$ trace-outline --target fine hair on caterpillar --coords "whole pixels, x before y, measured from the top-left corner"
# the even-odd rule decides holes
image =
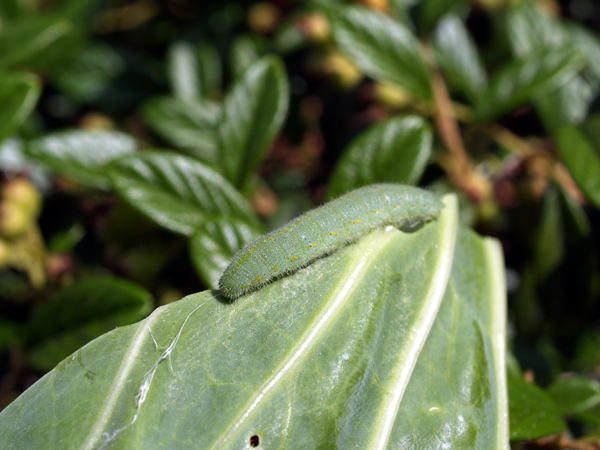
[[[219,280],[219,286],[223,295],[232,299],[257,289],[275,278],[291,273],[321,257],[331,253],[348,244],[356,241],[374,229],[390,225],[400,228],[407,227],[411,228],[435,219],[440,215],[443,205],[438,196],[419,188],[395,184],[376,184],[354,190],[301,215],[285,225],[249,243],[235,254]]]

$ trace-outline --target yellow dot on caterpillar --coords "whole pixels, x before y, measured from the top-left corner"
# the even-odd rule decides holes
[[[335,235],[337,235],[337,232],[332,233]]]
[[[328,231],[327,236],[331,236],[331,233],[329,232]]]
[[[276,264],[274,267],[274,269],[275,271],[278,267]]]
[[[260,281],[260,277],[257,276],[255,279],[257,280],[255,281]]]
[[[361,222],[360,221],[360,219],[358,219],[354,222],[357,223]]]
[[[318,245],[315,243],[314,242],[313,247],[316,247]]]

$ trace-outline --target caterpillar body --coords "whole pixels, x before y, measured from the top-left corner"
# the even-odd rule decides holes
[[[433,220],[440,215],[443,204],[434,194],[418,188],[396,184],[376,184],[354,190],[342,196],[303,214],[284,226],[256,239],[237,252],[219,280],[219,286],[223,295],[232,299],[259,288],[274,278],[294,271],[308,264],[316,259],[360,238],[373,229],[389,225],[398,227],[411,226]]]

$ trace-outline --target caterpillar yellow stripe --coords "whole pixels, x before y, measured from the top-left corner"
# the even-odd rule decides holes
[[[316,259],[360,238],[375,228],[391,225],[401,228],[408,225],[412,226],[433,220],[440,215],[443,205],[437,196],[423,189],[396,184],[376,184],[354,190],[301,215],[284,226],[254,240],[235,254],[218,282],[223,296],[233,299],[257,289],[275,278],[292,272],[310,263]]]

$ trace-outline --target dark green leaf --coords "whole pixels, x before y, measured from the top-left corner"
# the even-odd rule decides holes
[[[451,87],[454,87],[473,101],[477,98],[486,85],[486,73],[474,42],[460,18],[456,16],[447,16],[438,23],[434,36],[433,42],[437,61]]]
[[[585,62],[579,54],[572,51],[553,51],[525,60],[515,60],[501,70],[490,82],[489,86],[480,96],[476,106],[476,116],[479,121],[489,121],[509,112],[515,108],[524,104],[536,97],[543,96],[569,81],[581,70]]]
[[[265,57],[252,65],[244,75],[235,84],[225,100],[222,120],[219,130],[220,154],[220,165],[223,169],[225,177],[236,187],[243,188],[264,157],[271,143],[282,126],[286,116],[289,102],[289,88],[284,66],[277,57]]]
[[[198,161],[182,155],[159,152],[145,152],[145,153],[122,158],[113,162],[110,166],[108,172],[118,193],[135,208],[160,225],[175,232],[190,236],[199,227],[208,222],[224,217],[234,217],[255,225],[259,223],[250,205],[223,177]]]
[[[167,56],[167,65],[169,78],[171,86],[171,90],[174,96],[183,99],[192,99],[200,97],[200,89],[198,75],[198,64],[195,51],[192,45],[186,42],[180,41],[174,43],[169,49]]]
[[[564,233],[561,215],[561,209],[558,194],[556,188],[552,187],[545,192],[544,203],[540,223],[537,228],[534,252],[534,267],[536,279],[538,283],[544,281],[558,266],[564,257],[565,252]]]
[[[122,57],[109,46],[99,44],[95,44],[86,48],[74,59],[56,71],[54,81],[59,88],[73,100],[77,102],[88,102],[96,99],[126,68]]]
[[[112,160],[123,155],[133,153],[136,149],[137,145],[134,138],[124,133],[113,131],[100,131],[70,130],[48,135],[30,142],[26,150],[28,155],[46,165],[58,173],[71,178],[85,185],[105,189],[111,185],[102,168]]]
[[[548,388],[548,392],[554,399],[560,408],[563,414],[570,415],[584,411],[593,407],[600,403],[600,382],[594,379],[577,376],[573,376],[558,381],[554,383]]]
[[[384,15],[365,8],[353,7],[343,7],[335,17],[333,28],[335,38],[341,48],[356,64],[364,73],[379,81],[390,81],[404,87],[413,95],[426,99],[432,99],[432,94],[428,71],[421,56],[419,42],[409,29],[403,25]]]
[[[57,60],[62,60],[68,54],[75,31],[73,24],[69,21],[59,17],[47,16],[26,17],[14,22],[3,23],[0,38],[0,68],[6,68],[24,65],[34,68],[46,67],[47,65],[52,64]]]
[[[534,384],[528,383],[521,379],[517,378],[509,377],[508,382],[510,429],[510,436],[511,440],[530,440],[562,432],[567,428],[561,416],[560,410],[552,398],[540,388]]]
[[[585,58],[591,72],[596,80],[600,79],[600,37],[598,34],[591,31],[576,23],[566,23],[565,26],[571,40],[573,47],[577,49]]]
[[[81,281],[58,292],[52,300],[43,303],[34,311],[28,324],[28,339],[30,346],[27,355],[29,364],[36,369],[45,371],[49,370],[66,357],[93,339],[117,327],[127,325],[142,319],[152,310],[152,296],[144,289],[138,285],[126,280],[113,278],[98,278]]]
[[[0,72],[0,114],[0,141],[17,130],[35,107],[41,92],[41,87],[37,77],[33,74]]]
[[[419,116],[398,116],[370,128],[351,143],[338,162],[329,185],[327,198],[334,198],[353,189],[370,184],[380,182],[395,182],[405,184],[416,184],[420,179],[431,152],[433,134],[430,125]]]
[[[213,45],[207,42],[201,42],[198,46],[196,51],[197,55],[199,76],[200,90],[203,97],[211,97],[220,92],[222,79],[222,71],[219,53]]]
[[[146,102],[141,111],[144,119],[153,130],[176,148],[184,150],[207,164],[214,166],[219,157],[216,129],[221,116],[221,106],[208,100],[179,99],[174,97],[157,97]]]
[[[230,59],[231,70],[233,73],[235,78],[239,78],[243,76],[253,64],[260,60],[261,52],[255,40],[254,40],[249,36],[240,36],[233,41],[231,48],[229,61]]]
[[[600,156],[591,143],[581,131],[575,127],[570,125],[565,125],[557,132],[557,149],[562,159],[576,182],[586,196],[595,206],[600,208]]]
[[[77,446],[86,448],[223,449],[248,449],[253,435],[264,449],[397,448],[431,449],[452,448],[503,450],[508,449],[507,402],[504,381],[505,295],[501,249],[497,243],[464,231],[459,232],[456,200],[448,199],[441,218],[413,233],[379,230],[291,275],[270,284],[232,304],[207,291],[159,309],[140,324],[112,331],[67,359],[0,414],[0,447],[25,449]]]
[[[534,2],[520,2],[513,5],[508,9],[506,21],[508,37],[510,41],[513,53],[516,56],[523,59],[534,58],[550,50],[564,49],[564,45],[568,43],[568,38],[561,23],[548,15]]]
[[[536,110],[540,117],[548,133],[552,134],[561,126],[567,124],[579,124],[585,119],[589,108],[595,98],[597,89],[594,82],[590,82],[588,78],[582,75],[575,77],[553,91],[545,94],[534,99]]]
[[[467,0],[421,0],[420,5],[420,22],[422,27],[428,30],[432,29],[440,18],[446,14],[466,4]]]
[[[218,289],[218,280],[235,252],[264,232],[263,228],[240,221],[232,216],[231,218],[222,218],[204,224],[198,228],[190,241],[190,250],[192,261],[200,277],[206,286],[212,289]]]

